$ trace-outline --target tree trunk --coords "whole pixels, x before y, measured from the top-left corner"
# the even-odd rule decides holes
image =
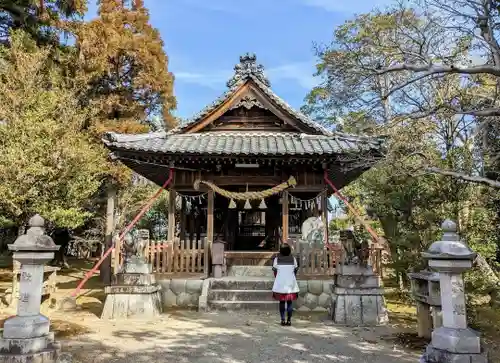
[[[489,304],[492,306],[498,306],[500,303],[500,279],[482,255],[478,254],[474,262],[475,266],[480,272],[488,286],[490,286],[488,293],[491,299]]]
[[[62,266],[64,268],[68,268],[70,267],[67,261],[66,255],[66,251],[70,241],[71,237],[69,230],[66,228],[56,228],[53,234],[53,240],[56,245],[60,246],[59,250],[55,253],[54,264]]]

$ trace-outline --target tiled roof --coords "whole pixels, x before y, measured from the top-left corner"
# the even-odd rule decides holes
[[[302,113],[293,108],[281,98],[273,92],[270,87],[270,83],[265,76],[262,65],[256,64],[256,55],[248,53],[240,57],[240,62],[234,67],[235,73],[231,79],[227,82],[228,90],[213,102],[207,106],[185,123],[174,129],[169,131],[169,133],[180,133],[187,128],[195,124],[210,113],[227,100],[243,85],[250,79],[258,86],[261,91],[265,94],[279,107],[287,113],[299,120],[304,124],[324,135],[330,135],[329,131]]]
[[[267,132],[214,132],[183,134],[174,134],[158,132],[140,135],[124,135],[113,133],[106,133],[104,141],[110,149],[163,153],[167,154],[230,155],[258,155],[262,156],[283,155],[305,156],[310,155],[325,155],[367,152],[371,150],[380,151],[382,143],[380,139],[349,136],[341,134],[323,135],[311,135],[295,133]]]

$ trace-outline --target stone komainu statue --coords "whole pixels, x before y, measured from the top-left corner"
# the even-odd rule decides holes
[[[344,252],[345,256],[344,264],[354,264],[367,265],[369,258],[369,245],[367,241],[362,241],[358,238],[356,236],[353,230],[348,229],[340,231],[340,240],[343,247]]]

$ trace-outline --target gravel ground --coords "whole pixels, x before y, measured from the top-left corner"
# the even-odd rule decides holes
[[[394,363],[419,362],[416,354],[405,352],[377,339],[383,332],[384,328],[368,329],[355,329],[333,326],[330,322],[317,319],[295,318],[293,327],[281,327],[277,322],[277,316],[266,314],[234,313],[215,313],[203,314],[196,312],[180,312],[172,314],[166,314],[153,323],[132,321],[112,322],[101,321],[94,316],[83,317],[78,323],[91,327],[93,332],[66,340],[61,341],[64,352],[72,354],[74,358],[83,363],[111,362],[136,363],[146,362],[205,363],[232,363],[291,362],[295,363],[312,362]]]

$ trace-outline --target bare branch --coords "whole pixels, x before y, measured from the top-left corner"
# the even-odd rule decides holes
[[[429,172],[451,177],[461,180],[478,184],[487,185],[487,186],[500,189],[500,181],[497,181],[490,179],[478,176],[474,176],[458,172],[448,170],[444,170],[434,167],[429,167],[424,170]]]
[[[444,73],[453,74],[466,74],[470,75],[477,74],[490,74],[496,76],[500,76],[500,68],[493,65],[486,64],[482,65],[467,67],[463,67],[455,65],[443,65],[429,64],[419,65],[404,63],[377,70],[373,70],[377,75],[381,75],[403,71],[425,72],[425,76]],[[424,78],[419,75],[419,79]]]

